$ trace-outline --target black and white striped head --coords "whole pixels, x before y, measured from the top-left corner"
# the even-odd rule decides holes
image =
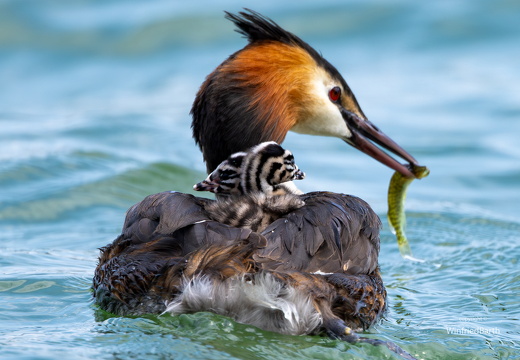
[[[294,162],[294,157],[290,151],[284,149],[274,141],[262,143],[251,148],[246,152],[240,152],[233,154],[224,161],[203,181],[193,186],[196,191],[209,191],[217,194],[226,195],[239,195],[247,193],[261,192],[270,195],[276,190],[277,185],[290,181],[304,179],[305,175]]]
[[[194,185],[193,189],[197,191],[209,191],[218,194],[235,195],[239,195],[243,193],[240,185],[241,175],[241,167],[244,159],[247,153],[243,152],[238,152],[231,155],[225,160],[204,180]]]
[[[304,179],[305,175],[294,162],[294,157],[291,151],[284,149],[274,141],[262,143],[251,148],[243,160],[241,176],[241,184],[244,193],[262,192],[271,195],[278,185],[289,181]]]

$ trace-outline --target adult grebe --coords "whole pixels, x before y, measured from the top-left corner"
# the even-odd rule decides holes
[[[379,318],[386,306],[386,293],[378,268],[380,220],[367,203],[357,197],[329,192],[313,192],[300,196],[306,205],[275,221],[260,233],[233,227],[211,220],[204,208],[211,200],[175,192],[165,192],[149,196],[128,210],[122,233],[115,241],[102,249],[93,284],[96,301],[100,307],[112,313],[136,315],[146,313],[212,311],[261,328],[288,334],[309,334],[324,330],[330,335],[357,341],[350,329],[366,329]],[[249,10],[238,15],[227,13],[228,17],[249,40],[248,45],[230,56],[208,76],[198,92],[192,108],[194,137],[203,152],[209,174],[230,155],[266,141],[281,143],[289,130],[301,133],[337,137],[408,177],[414,177],[409,169],[380,149],[375,143],[416,165],[415,159],[367,120],[349,87],[338,71],[315,50],[299,38],[257,13]]]

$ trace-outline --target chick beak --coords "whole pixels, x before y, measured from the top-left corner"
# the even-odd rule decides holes
[[[340,108],[341,113],[352,135],[350,138],[343,139],[344,141],[361,151],[365,153],[408,178],[415,178],[415,176],[406,165],[400,163],[374,144],[376,144],[384,148],[402,158],[410,164],[418,164],[416,160],[406,151],[369,121],[341,107]]]
[[[292,180],[301,180],[305,179],[305,174],[302,170],[298,169],[293,175]]]
[[[217,193],[219,185],[220,185],[220,178],[214,174],[210,174],[206,179],[194,185],[193,188],[196,191],[208,191],[213,193]]]

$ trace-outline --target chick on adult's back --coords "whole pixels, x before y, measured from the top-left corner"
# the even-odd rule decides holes
[[[303,179],[305,175],[294,162],[294,157],[290,151],[284,149],[275,142],[264,142],[246,151],[233,154],[219,165],[205,180],[195,185],[193,189],[201,191],[211,191],[219,195],[217,201],[208,203],[205,208],[212,219],[231,226],[247,228],[260,233],[271,223],[282,216],[305,205],[292,186],[285,186],[289,181]]]

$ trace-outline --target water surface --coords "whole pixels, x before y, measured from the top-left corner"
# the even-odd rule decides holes
[[[11,359],[166,359],[267,359],[394,358],[387,350],[364,345],[355,346],[321,337],[278,335],[211,314],[130,318],[112,317],[92,305],[90,287],[99,249],[119,234],[127,208],[149,194],[166,190],[191,191],[191,186],[205,176],[201,155],[191,138],[189,110],[196,91],[210,70],[246,43],[223,17],[222,10],[237,11],[244,5],[237,1],[183,3],[179,2],[8,0],[0,2],[0,285],[0,358]],[[520,46],[519,3],[506,0],[421,3],[409,0],[389,2],[380,0],[339,2],[330,0],[311,3],[268,1],[254,7],[305,39],[338,68],[350,85],[368,117],[431,170],[431,176],[410,185],[407,202],[408,234],[415,257],[427,260],[420,264],[402,260],[386,221],[386,190],[392,171],[336,139],[290,134],[285,143],[308,176],[299,186],[305,191],[326,190],[355,194],[368,201],[383,219],[380,263],[390,302],[387,315],[365,335],[393,341],[421,359],[494,359],[520,358],[519,264],[520,252],[520,121]]]

